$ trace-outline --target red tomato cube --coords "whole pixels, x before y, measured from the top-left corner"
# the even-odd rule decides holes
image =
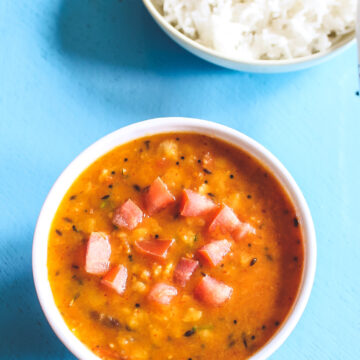
[[[127,275],[127,269],[125,266],[121,265],[116,265],[118,266],[113,267],[104,277],[101,281],[101,283],[116,291],[120,295],[124,293],[126,287]]]
[[[204,276],[195,288],[194,293],[195,297],[200,301],[208,305],[215,306],[220,306],[232,296],[233,289],[225,284],[209,276]]]
[[[254,234],[256,233],[255,229],[249,224],[247,223],[241,222],[237,228],[236,228],[232,234],[232,236],[235,241],[239,241],[251,233]]]
[[[168,305],[177,294],[177,289],[174,287],[164,283],[156,283],[150,291],[148,295],[148,301],[164,305]]]
[[[222,232],[227,232],[231,233],[238,227],[241,222],[240,221],[235,214],[232,209],[227,206],[224,203],[216,214],[209,226],[209,231],[212,232],[218,229]]]
[[[87,244],[85,264],[85,269],[87,273],[94,274],[103,274],[107,272],[109,267],[109,261],[111,253],[111,247],[109,241],[108,235],[103,232],[92,232],[90,236]]]
[[[158,177],[151,185],[145,197],[145,206],[149,215],[153,215],[162,209],[166,207],[175,201],[175,197],[169,191],[166,184]]]
[[[198,249],[197,253],[201,260],[211,266],[215,266],[219,264],[223,259],[226,254],[230,251],[231,247],[231,242],[230,242],[226,240],[219,240],[217,241],[213,241],[203,246],[199,249]]]
[[[187,281],[188,281],[195,270],[198,267],[199,263],[198,261],[186,258],[182,257],[184,258],[181,258],[176,267],[174,271],[173,279],[174,283],[175,283],[183,287],[185,286]]]
[[[180,214],[183,216],[201,216],[207,214],[216,208],[216,204],[210,199],[200,194],[186,188],[183,192],[182,199],[180,207]]]
[[[114,225],[132,230],[140,223],[142,222],[143,217],[143,213],[141,209],[130,199],[129,199],[114,211],[114,215],[112,221]]]
[[[150,239],[152,240],[135,241],[135,247],[139,252],[152,257],[158,260],[163,260],[166,258],[168,250],[172,244],[173,244],[174,240],[160,240]]]

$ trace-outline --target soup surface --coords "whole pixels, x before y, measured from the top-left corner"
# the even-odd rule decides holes
[[[264,345],[281,326],[295,300],[301,279],[303,267],[303,241],[299,222],[293,205],[277,180],[263,165],[243,151],[216,139],[192,133],[169,133],[142,138],[116,148],[99,159],[81,174],[71,187],[62,202],[53,221],[48,241],[48,276],[56,304],[71,331],[96,354],[103,359],[172,359],[195,360],[246,359]]]

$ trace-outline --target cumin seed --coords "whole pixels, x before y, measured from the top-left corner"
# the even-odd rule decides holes
[[[135,184],[134,183],[133,187],[136,191],[140,192],[141,191],[141,187],[139,185]]]
[[[184,335],[185,337],[189,337],[195,334],[196,330],[194,327],[193,328],[185,332]]]
[[[247,341],[245,335],[243,335],[243,343],[245,348],[249,347],[248,346]]]
[[[256,265],[254,264],[257,262],[257,258],[253,258],[250,263],[250,266]]]
[[[273,259],[272,255],[268,254],[266,254],[266,256],[267,260],[272,261],[273,261]]]

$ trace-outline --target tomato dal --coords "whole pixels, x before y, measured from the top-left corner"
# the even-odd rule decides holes
[[[148,359],[218,360],[246,359],[256,352],[274,335],[292,307],[297,294],[302,275],[304,254],[301,230],[295,209],[284,189],[268,169],[247,153],[215,138],[192,133],[168,133],[139,139],[117,147],[99,159],[83,172],[70,188],[58,210],[52,224],[48,245],[48,275],[55,302],[70,330],[100,358],[129,360]]]

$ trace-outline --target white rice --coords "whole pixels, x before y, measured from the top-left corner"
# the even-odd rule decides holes
[[[354,31],[355,27],[356,0],[153,0],[154,3],[170,24],[190,38],[225,55],[245,60],[256,59],[287,59],[305,56],[326,50],[347,33]]]

